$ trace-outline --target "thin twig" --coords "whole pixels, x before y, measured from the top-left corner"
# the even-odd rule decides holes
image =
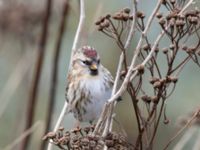
[[[163,150],[166,150],[173,141],[187,128],[191,126],[192,123],[196,118],[199,114],[200,113],[200,109],[198,109],[187,123],[173,136],[166,145]]]
[[[40,128],[44,128],[44,122],[42,121],[38,121],[34,124],[21,135],[15,140],[7,146],[1,150],[10,150],[15,149],[16,145],[18,144],[25,138],[29,135],[33,133],[33,132],[39,128],[42,129]]]
[[[184,132],[184,134],[180,140],[178,142],[173,148],[173,150],[182,150],[192,137],[192,135],[193,137],[195,133],[199,130],[198,127],[194,126],[193,126],[187,130],[185,134]]]

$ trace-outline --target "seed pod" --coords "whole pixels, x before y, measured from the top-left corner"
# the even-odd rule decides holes
[[[137,69],[138,69],[139,74],[143,74],[144,72],[144,65],[139,65]]]
[[[64,129],[64,127],[59,127],[58,129],[59,131],[63,131]]]
[[[152,96],[151,99],[152,102],[156,104],[160,101],[159,100],[157,96]]]
[[[148,81],[152,84],[153,84],[158,81],[159,81],[159,78],[154,77],[152,78]]]
[[[85,146],[89,145],[89,139],[87,138],[83,138],[81,141],[81,145]]]
[[[175,0],[170,0],[170,2],[173,6],[175,4]]]
[[[163,17],[163,16],[159,11],[156,15],[157,18],[159,19]]]
[[[130,8],[124,8],[124,10],[123,11],[127,14],[131,13],[130,12]]]
[[[112,140],[105,140],[105,142],[106,146],[111,147],[115,146],[114,145],[114,141]]]
[[[178,78],[176,77],[171,77],[171,81],[174,83],[176,83],[178,80]]]
[[[136,13],[136,14],[138,18],[142,18],[142,20],[145,16],[143,12],[139,11]]]
[[[162,18],[159,20],[159,24],[162,26],[164,26],[166,22],[164,18]]]
[[[127,21],[129,19],[129,15],[125,13],[122,13],[122,15],[123,21]]]
[[[171,44],[169,48],[172,50],[174,50],[175,47],[174,44]]]
[[[112,15],[108,14],[104,17],[107,19],[109,19],[111,16]]]
[[[140,98],[145,102],[150,103],[151,102],[151,98],[149,96],[145,95]]]
[[[162,85],[160,81],[156,81],[153,85],[154,88],[160,88],[161,86]]]
[[[143,48],[146,52],[147,51],[151,49],[151,45],[149,44],[147,44],[143,46]]]
[[[167,54],[168,52],[168,48],[163,48],[162,50],[164,54]]]
[[[50,132],[46,135],[48,139],[49,138],[55,138],[56,137],[56,133],[54,132]]]
[[[166,119],[162,122],[165,124],[169,124],[170,120],[169,122],[169,119]]]

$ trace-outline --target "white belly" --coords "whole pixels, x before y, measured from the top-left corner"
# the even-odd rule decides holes
[[[101,80],[97,79],[92,80],[92,82],[90,78],[90,82],[85,81],[85,88],[89,89],[90,95],[90,100],[91,102],[86,105],[85,106],[86,112],[82,117],[83,121],[89,121],[96,120],[100,115],[102,111],[103,107],[105,103],[111,96],[112,89],[107,87]]]

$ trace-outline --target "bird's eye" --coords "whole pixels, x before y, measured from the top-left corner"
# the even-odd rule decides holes
[[[91,65],[91,62],[87,60],[83,61],[82,62],[86,65]]]

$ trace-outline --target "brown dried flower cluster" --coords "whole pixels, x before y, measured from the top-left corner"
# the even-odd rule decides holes
[[[115,132],[113,132],[109,133],[106,137],[102,137],[97,135],[93,136],[92,133],[94,129],[94,126],[88,126],[90,127],[80,128],[76,128],[70,131],[64,131],[64,129],[62,126],[56,133],[54,132],[50,132],[46,134],[43,138],[43,140],[49,140],[51,139],[53,143],[54,144],[60,148],[62,149],[69,150],[102,150],[105,144],[108,148],[108,150],[116,150],[129,149],[129,150],[133,149],[132,145],[130,145],[127,141],[125,137]]]
[[[157,5],[159,8],[156,13],[152,15],[152,18],[147,18],[144,12],[137,10],[134,16],[130,16],[130,9],[125,8],[116,13],[112,16],[108,15],[99,19],[96,24],[101,32],[115,40],[124,55],[123,64],[123,68],[120,73],[122,82],[125,78],[130,67],[127,58],[127,50],[125,46],[126,42],[122,39],[122,35],[128,29],[130,33],[130,23],[133,19],[136,23],[135,28],[134,27],[135,32],[141,34],[141,38],[143,41],[142,45],[130,48],[133,50],[137,51],[137,47],[139,49],[137,61],[133,73],[137,70],[137,74],[131,80],[128,84],[127,89],[132,101],[134,109],[134,113],[136,116],[138,128],[138,135],[135,145],[134,143],[135,149],[151,149],[153,145],[153,142],[157,133],[158,127],[163,115],[164,116],[163,123],[168,125],[169,120],[166,114],[166,109],[165,105],[170,96],[174,93],[180,72],[184,69],[185,66],[190,60],[200,67],[199,59],[200,53],[200,37],[199,33],[200,25],[200,11],[196,9],[194,10],[188,10],[186,9],[182,10],[185,6],[187,1],[182,0],[178,1],[172,0],[164,0],[159,3],[162,5]],[[156,40],[153,43],[146,31],[151,27],[149,27],[148,23],[155,19],[156,24],[160,25],[163,34],[167,35],[166,43],[170,43],[162,47]],[[146,90],[143,84],[145,83],[149,83],[152,90]],[[140,103],[146,103],[146,114],[143,107],[140,107]],[[161,66],[159,59],[160,55],[164,55]],[[149,137],[148,142],[143,139],[144,134]],[[179,54],[182,53],[184,57],[180,60]],[[168,11],[161,12],[161,7]],[[146,82],[146,77],[149,77],[149,82]],[[146,63],[147,57],[151,58]],[[147,19],[153,19],[151,20],[145,20]],[[142,41],[138,41],[139,44]],[[146,62],[144,66],[143,62]],[[150,143],[147,145],[144,143]]]

